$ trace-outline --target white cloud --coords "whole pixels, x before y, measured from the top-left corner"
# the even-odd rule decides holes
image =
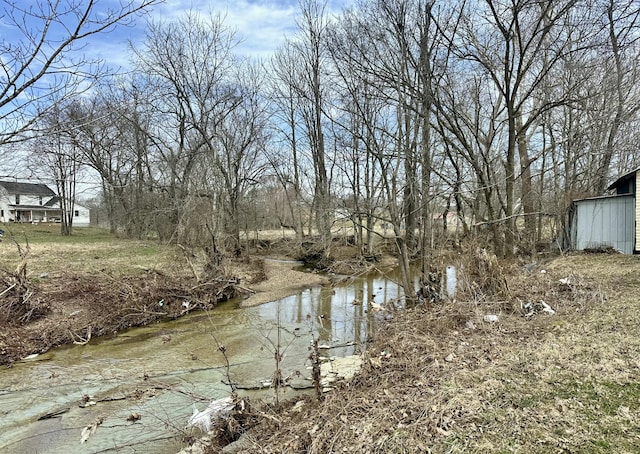
[[[236,29],[243,40],[238,49],[242,54],[256,56],[266,56],[270,54],[284,41],[285,37],[295,32],[295,20],[298,9],[295,5],[278,4],[271,2],[242,0],[222,12],[225,18],[225,23],[229,26]]]
[[[193,0],[189,1],[179,0],[168,0],[157,5],[144,17],[136,17],[133,25],[116,27],[113,31],[91,37],[83,50],[89,57],[101,57],[113,68],[130,68],[130,53],[128,42],[139,44],[144,38],[146,19],[162,21],[172,21],[183,17],[191,12],[198,12],[203,15],[220,14],[226,26],[237,32],[237,36],[241,41],[236,51],[242,55],[254,57],[268,57],[281,45],[287,36],[292,36],[296,30],[296,17],[299,11],[298,0]],[[347,5],[354,2],[351,0],[330,0],[326,10],[331,14],[337,14]]]
[[[213,13],[220,14],[226,26],[237,32],[238,36],[242,41],[237,50],[241,54],[249,56],[266,56],[272,53],[283,41],[285,36],[295,32],[295,20],[298,9],[296,0],[283,0],[279,1],[265,0],[227,0],[214,2],[203,0],[195,0],[189,3],[178,0],[170,0],[164,3],[153,12],[151,16],[166,20],[176,19],[191,11],[197,11],[203,14]]]

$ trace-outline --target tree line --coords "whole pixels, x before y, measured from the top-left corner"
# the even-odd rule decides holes
[[[161,240],[210,245],[229,254],[241,252],[241,232],[262,227],[289,227],[301,238],[315,235],[327,254],[336,228],[348,224],[363,256],[372,255],[383,228],[395,246],[403,268],[418,256],[424,265],[436,245],[454,238],[475,238],[502,256],[533,253],[543,240],[565,248],[570,240],[569,216],[572,199],[604,193],[612,177],[640,165],[635,146],[638,142],[640,3],[631,0],[362,0],[334,15],[320,0],[300,0],[297,29],[267,61],[242,57],[236,50],[241,38],[217,15],[194,12],[174,21],[159,19],[148,23],[144,40],[131,48],[132,71],[100,78],[82,97],[54,97],[13,139],[37,130],[31,151],[63,181],[72,182],[86,168],[100,177],[102,199],[112,230],[134,237],[157,235]]]

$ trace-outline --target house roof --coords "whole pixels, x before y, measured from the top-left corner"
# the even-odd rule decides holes
[[[60,199],[57,195],[49,200],[43,205],[46,207],[52,207],[59,203]]]
[[[640,167],[639,167],[621,176],[608,186],[607,190],[611,190],[617,187],[619,184],[628,179],[637,173],[640,169]]]
[[[52,197],[56,195],[47,185],[38,183],[24,183],[16,182],[0,181],[0,186],[4,188],[8,193],[13,194],[19,194],[38,195]]]

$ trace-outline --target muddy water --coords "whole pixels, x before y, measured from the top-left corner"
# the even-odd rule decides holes
[[[240,393],[252,398],[262,397],[272,400],[274,391],[268,388],[259,389],[274,372],[273,346],[279,341],[285,354],[282,371],[296,389],[308,386],[308,350],[312,337],[317,337],[325,355],[338,356],[353,354],[374,334],[382,313],[371,310],[368,301],[383,305],[398,297],[398,288],[392,281],[378,277],[347,279],[332,287],[308,289],[279,301],[252,308],[238,308],[238,301],[230,301],[209,312],[190,315],[178,320],[130,330],[110,338],[101,338],[83,346],[65,346],[36,357],[18,362],[11,368],[0,370],[0,452],[5,453],[174,453],[183,446],[182,435],[194,404],[201,410],[212,400],[230,395],[230,387],[224,383],[231,379],[240,389]],[[230,365],[228,375],[224,357],[218,349],[218,344],[224,344]],[[83,428],[93,426],[95,431],[85,430],[89,437],[81,444]],[[291,388],[284,391],[283,398],[292,397],[297,391]]]

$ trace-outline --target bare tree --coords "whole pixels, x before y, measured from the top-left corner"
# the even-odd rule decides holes
[[[605,70],[602,82],[602,122],[597,129],[603,132],[598,142],[593,143],[593,154],[597,160],[595,164],[596,172],[592,189],[599,194],[605,190],[608,184],[610,168],[620,144],[620,130],[640,111],[640,48],[640,3],[629,0],[624,1],[608,0],[603,6],[603,22],[606,26],[608,38],[606,47],[609,57],[604,66]]]
[[[235,58],[231,52],[238,39],[224,24],[221,17],[213,15],[203,17],[192,11],[185,17],[172,22],[162,21],[149,24],[146,40],[142,46],[134,50],[139,70],[149,78],[149,83],[159,95],[156,99],[155,108],[162,112],[164,117],[164,131],[159,141],[157,151],[162,162],[163,190],[171,204],[167,206],[166,221],[168,226],[173,226],[174,233],[178,232],[180,223],[186,220],[187,197],[194,192],[194,197],[199,189],[193,184],[197,179],[192,178],[198,162],[208,155],[216,154],[219,150],[214,142],[221,124],[240,101],[232,80]],[[209,227],[223,226],[216,218],[210,218]],[[207,194],[208,199],[214,202],[213,194]]]
[[[403,277],[402,284],[408,297],[413,294],[410,261],[418,257],[423,268],[429,261],[431,238],[433,136],[432,132],[434,92],[440,68],[438,51],[440,35],[434,2],[420,2],[407,0],[376,1],[345,13],[337,27],[331,43],[332,56],[342,85],[349,98],[344,110],[349,113],[349,119],[342,122],[342,128],[353,137],[353,150],[362,149],[360,156],[367,160],[354,168],[350,181],[362,186],[360,169],[368,169],[364,176],[367,181],[369,196],[382,189],[386,208],[374,210],[392,228]]]
[[[302,105],[302,117],[304,121],[306,134],[314,171],[313,207],[316,227],[320,236],[325,253],[328,255],[331,241],[331,227],[333,223],[333,215],[329,174],[327,163],[326,134],[325,128],[326,84],[324,68],[327,62],[326,53],[326,39],[327,27],[326,4],[321,0],[301,0],[300,4],[301,10],[298,39],[291,42],[291,46],[298,54],[300,61],[299,79],[294,81],[294,88],[298,96],[305,101]]]
[[[151,92],[141,92],[143,85],[140,81],[135,82],[127,77],[109,79],[95,88],[92,97],[78,98],[63,109],[60,115],[65,123],[57,132],[70,140],[77,152],[75,158],[98,177],[102,185],[102,198],[107,212],[111,230],[132,237],[143,237],[152,229],[156,230],[152,217],[155,213],[149,207],[157,168],[152,168],[153,146],[151,123],[158,118],[153,116],[152,107],[153,98]]]
[[[23,139],[23,133],[31,132],[38,118],[55,107],[56,103],[61,103],[88,87],[87,83],[95,78],[103,68],[100,59],[83,55],[83,46],[92,35],[112,31],[116,26],[130,24],[135,17],[159,2],[159,0],[127,0],[114,4],[116,8],[105,8],[97,1],[78,2],[73,0],[21,2],[2,0],[0,6],[5,32],[0,42],[0,118],[0,145]]]
[[[302,189],[302,177],[304,173],[301,151],[304,133],[300,126],[302,122],[301,113],[303,99],[296,89],[296,85],[300,68],[298,54],[292,42],[288,41],[277,50],[270,63],[271,75],[270,82],[270,91],[271,111],[275,120],[271,122],[274,140],[271,148],[267,154],[269,160],[286,196],[287,205],[291,222],[282,223],[284,227],[293,228],[298,239],[302,239],[304,232],[304,197]]]
[[[265,144],[266,103],[260,90],[263,76],[259,67],[237,57],[233,52],[238,40],[233,31],[224,25],[222,17],[217,15],[203,16],[192,10],[185,16],[174,21],[161,21],[150,24],[144,45],[134,50],[139,69],[158,95],[154,102],[154,108],[161,113],[163,126],[161,131],[154,133],[152,141],[160,177],[156,180],[162,192],[166,194],[166,225],[173,228],[172,239],[179,241],[186,240],[209,241],[210,251],[239,253],[243,196],[249,185],[257,183],[259,170],[264,163],[261,157]],[[198,231],[206,234],[199,236]]]
[[[55,110],[49,110],[46,115],[40,118],[38,128],[45,132],[32,142],[32,154],[34,163],[45,168],[50,178],[54,180],[58,196],[57,198],[61,213],[61,235],[70,236],[72,232],[73,221],[75,209],[77,184],[82,162],[76,136],[76,129],[74,124],[75,116],[73,112],[76,107],[72,103],[63,105],[58,103]],[[37,172],[43,169],[33,169]]]
[[[262,97],[260,90],[263,83],[263,74],[258,66],[249,62],[243,62],[238,65],[237,79],[231,81],[235,87],[236,100],[233,107],[222,119],[209,139],[209,144],[204,161],[214,181],[219,181],[221,207],[224,217],[219,221],[225,236],[225,242],[229,251],[237,255],[241,252],[240,237],[243,199],[250,187],[259,183],[266,164],[263,158],[265,145],[267,139],[266,126],[266,104]]]
[[[540,96],[552,70],[561,63],[565,56],[585,48],[589,42],[581,46],[575,45],[577,24],[572,21],[574,11],[578,4],[576,0],[535,2],[531,1],[505,2],[498,0],[487,0],[472,6],[467,3],[466,8],[474,8],[474,14],[466,14],[455,36],[451,41],[455,54],[466,63],[469,72],[481,77],[486,77],[492,82],[495,104],[499,108],[493,111],[497,114],[491,121],[504,125],[504,139],[500,144],[503,150],[501,159],[504,171],[504,198],[499,217],[488,222],[498,222],[503,226],[504,240],[496,243],[497,252],[507,255],[513,254],[518,236],[516,217],[520,214],[524,216],[525,238],[528,244],[525,248],[530,251],[536,236],[534,216],[536,209],[533,181],[533,169],[540,155],[532,152],[531,139],[538,130],[543,113],[567,102],[567,93],[559,93],[558,97]]]

